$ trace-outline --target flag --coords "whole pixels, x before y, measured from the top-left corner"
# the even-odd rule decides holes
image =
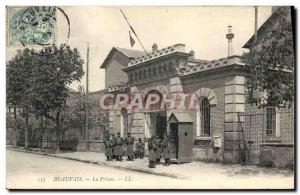
[[[131,47],[133,47],[135,43],[135,41],[133,37],[131,36],[131,32],[129,30],[130,43]]]

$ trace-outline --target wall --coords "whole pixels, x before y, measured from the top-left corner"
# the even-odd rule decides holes
[[[277,108],[276,113],[277,113],[276,120],[280,120],[275,124],[280,126],[278,127],[281,127],[276,130],[280,132],[275,134],[277,135],[267,137],[265,141],[274,142],[280,142],[293,143],[294,141],[294,129],[295,131],[294,124],[294,103],[290,108],[286,108],[282,107],[283,108]],[[261,123],[261,125],[264,130],[264,135],[266,132],[266,108],[260,108],[255,104],[250,105],[252,104],[247,103],[246,106],[245,111],[246,109],[245,115],[249,114],[254,113],[262,115],[260,120],[264,120],[262,125]]]
[[[269,143],[267,144],[262,144],[261,147],[260,157],[259,162],[260,166],[271,167],[282,168],[286,168],[293,169],[294,165],[294,145],[292,144],[283,144],[273,143]]]
[[[129,59],[125,55],[118,51],[116,51],[112,56],[106,66],[105,71],[105,88],[108,89],[108,87],[113,85],[118,84],[121,82],[127,82],[128,80],[127,74],[121,69],[125,67],[124,64],[126,65],[127,64]]]
[[[227,76],[224,74],[216,74],[205,75],[207,74],[201,74],[194,78],[184,78],[183,85],[184,93],[193,93],[201,88],[208,88],[212,90],[215,94],[217,99],[217,104],[210,107],[211,111],[211,117],[210,115],[211,125],[211,137],[196,137],[197,125],[197,114],[195,110],[188,111],[194,121],[193,125],[194,133],[194,139],[195,141],[193,149],[194,160],[204,161],[223,162],[224,134],[224,126],[225,114],[224,116],[225,108],[225,82],[232,80],[232,76]],[[214,148],[213,145],[214,136],[220,136],[221,142],[221,148]]]

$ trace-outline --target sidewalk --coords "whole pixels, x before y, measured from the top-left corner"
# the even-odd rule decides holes
[[[19,148],[18,149],[10,148],[7,149],[13,150],[32,153],[66,159],[79,161],[87,163],[91,163],[106,166],[113,167],[118,169],[135,171],[150,174],[169,177],[173,178],[184,179],[191,179],[196,180],[200,178],[212,179],[221,178],[225,178],[230,179],[237,178],[244,179],[254,177],[259,177],[269,179],[273,179],[277,177],[282,178],[282,177],[289,178],[293,176],[293,171],[289,170],[281,170],[270,168],[263,168],[255,166],[227,165],[219,163],[215,163],[195,162],[180,164],[171,164],[170,166],[158,165],[153,169],[148,168],[148,161],[147,157],[143,159],[137,159],[133,161],[106,161],[106,157],[103,153],[91,152],[72,152],[56,154],[48,154],[37,151],[30,151]]]

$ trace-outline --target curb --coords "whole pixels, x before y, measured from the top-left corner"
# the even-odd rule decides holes
[[[100,165],[104,166],[109,167],[115,168],[121,170],[127,170],[143,173],[160,176],[167,177],[175,179],[185,179],[181,177],[180,177],[176,175],[165,173],[159,173],[144,169],[140,169],[131,167],[127,167],[115,165],[108,164],[103,162],[90,160],[84,160],[76,158],[70,157],[61,156],[54,154],[50,154],[43,152],[39,152],[28,150],[19,149],[15,148],[6,148],[9,150],[27,153],[38,154],[36,155],[41,155],[58,158],[63,159],[71,160],[76,161],[93,164]]]

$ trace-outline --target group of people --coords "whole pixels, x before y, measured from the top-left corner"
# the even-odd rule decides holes
[[[156,137],[152,136],[152,137],[148,139],[148,143],[149,157],[148,156],[149,162],[149,168],[155,168],[157,164],[159,164],[161,163],[161,159],[162,157],[165,161],[165,165],[170,165],[171,152],[170,145],[170,141],[167,135],[164,135],[162,141],[157,135]]]
[[[105,148],[105,154],[107,158],[107,161],[117,160],[118,161],[123,161],[123,156],[127,156],[127,160],[132,161],[138,158],[143,159],[145,152],[145,144],[140,137],[134,146],[134,137],[132,137],[130,131],[124,139],[121,136],[119,131],[116,136],[112,133],[105,136],[104,144]],[[162,140],[157,136],[156,137],[152,136],[152,137],[148,139],[148,146],[149,154],[148,158],[149,162],[149,168],[155,168],[157,164],[161,164],[161,158],[165,159],[165,165],[170,165],[171,150],[170,149],[170,142],[168,136],[165,134]]]
[[[108,161],[112,161],[114,159],[118,161],[122,161],[124,155],[127,156],[127,160],[134,160],[134,158],[144,158],[144,144],[141,139],[142,138],[139,138],[134,151],[134,137],[132,137],[130,131],[124,139],[121,136],[119,132],[118,132],[116,138],[113,133],[109,135],[106,135],[104,142],[105,150],[105,154],[107,158]]]

